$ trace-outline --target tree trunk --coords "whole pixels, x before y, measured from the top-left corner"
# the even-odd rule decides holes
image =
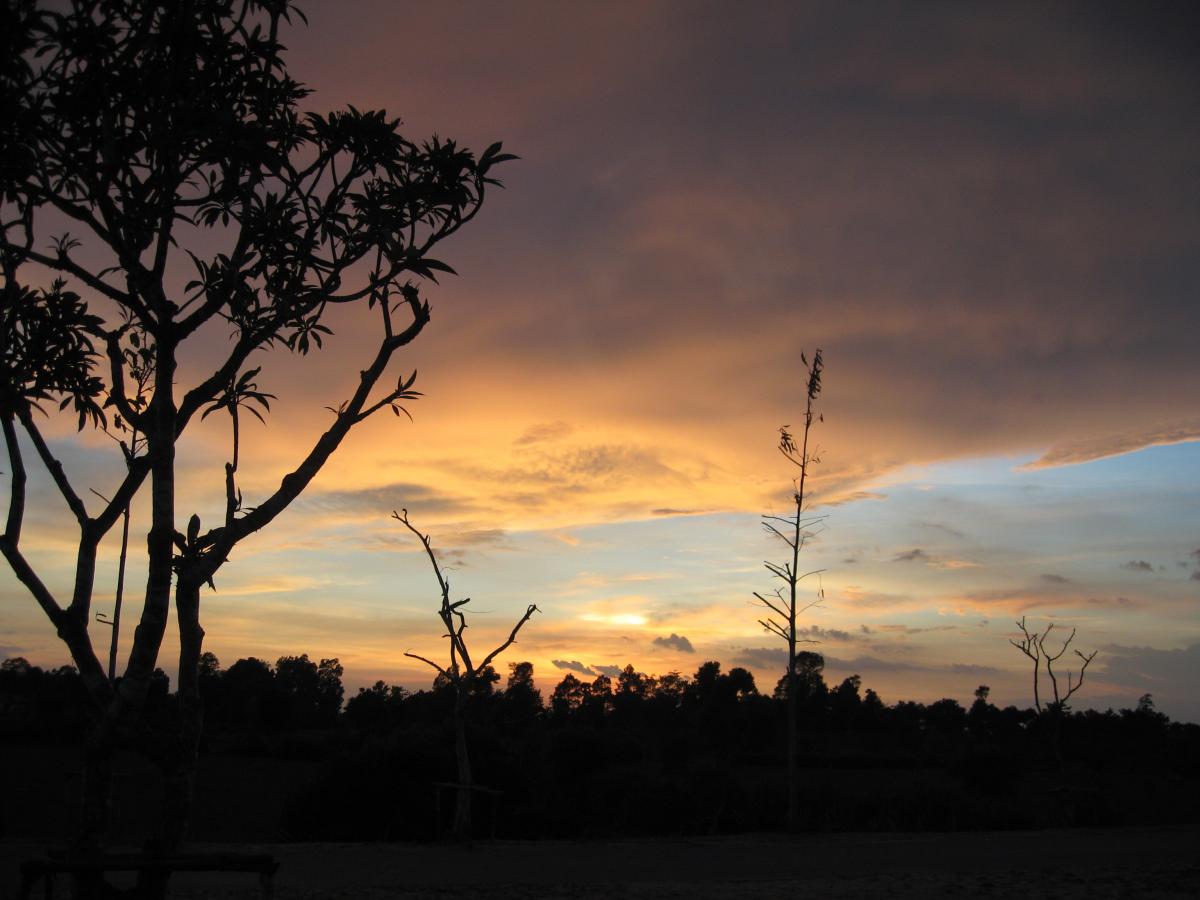
[[[205,633],[199,621],[200,597],[200,582],[183,574],[177,586],[176,602],[180,639],[180,650],[177,689],[180,728],[174,751],[170,756],[166,776],[162,829],[163,848],[168,852],[175,852],[183,842],[189,822],[193,798],[199,745],[203,727],[203,712],[199,689],[198,667]]]
[[[472,793],[472,774],[466,737],[465,707],[466,703],[466,689],[460,686],[456,690],[454,718],[458,786],[456,798],[453,832],[456,839],[463,841],[469,841],[471,837],[472,821],[471,815]]]
[[[127,559],[130,522],[130,507],[127,503],[122,514],[123,523],[122,528],[121,548],[118,563],[118,574],[112,622],[112,631],[109,654],[108,673],[110,682],[115,681],[116,677],[121,615]]]
[[[795,645],[793,641],[789,647],[788,691],[787,704],[787,826],[790,831],[795,831],[798,823],[798,790],[797,751],[798,736],[797,715],[797,681],[795,669]]]

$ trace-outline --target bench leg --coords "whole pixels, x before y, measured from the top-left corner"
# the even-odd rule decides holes
[[[273,896],[273,877],[272,873],[263,870],[259,875],[259,880],[264,900],[270,900]]]

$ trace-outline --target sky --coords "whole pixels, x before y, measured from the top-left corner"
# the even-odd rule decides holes
[[[308,4],[309,25],[284,33],[291,73],[313,89],[309,109],[386,108],[413,139],[438,134],[480,150],[497,139],[517,155],[479,217],[437,253],[461,274],[428,289],[434,320],[396,367],[419,372],[412,422],[387,416],[360,425],[304,497],[266,531],[243,543],[202,602],[207,646],[227,665],[242,656],[338,656],[352,690],[379,678],[418,689],[432,674],[403,652],[441,657],[437,584],[414,539],[388,516],[405,507],[448,565],[455,597],[471,597],[473,645],[490,650],[531,602],[541,609],[500,663],[531,660],[544,693],[566,673],[695,671],[705,659],[749,667],[768,692],[785,668],[783,642],[760,629],[752,592],[772,588],[762,561],[783,558],[759,517],[788,512],[792,471],[775,449],[778,426],[797,426],[803,412],[803,352],[822,347],[826,364],[812,510],[826,517],[805,552],[825,597],[802,621],[832,684],[855,672],[887,702],[970,697],[984,683],[997,703],[1032,703],[1028,662],[1008,643],[1021,617],[1098,653],[1075,705],[1130,707],[1147,691],[1169,716],[1200,722],[1200,504],[1200,20],[1187,4],[852,4],[584,3],[424,4]],[[373,321],[344,310],[324,351],[306,358],[264,355],[259,386],[277,395],[268,425],[246,428],[242,472],[247,505],[274,486],[353,387]],[[220,516],[228,427],[212,416],[180,445],[181,515]],[[67,659],[45,618],[8,571],[0,573],[0,652],[54,665]],[[67,584],[72,548],[60,503],[35,471],[24,545],[52,587]],[[110,441],[52,421],[53,446],[80,484],[104,491],[121,467]],[[105,544],[95,609],[111,608],[116,535]],[[169,635],[159,662],[170,672],[177,645]]]

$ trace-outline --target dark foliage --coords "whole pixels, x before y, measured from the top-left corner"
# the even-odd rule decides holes
[[[1064,770],[1059,767],[1044,737],[1052,722],[1032,709],[997,708],[982,686],[969,710],[952,699],[887,706],[854,675],[831,689],[824,683],[819,655],[811,653],[801,668],[808,692],[800,708],[801,827],[812,830],[990,829],[1194,821],[1200,797],[1200,726],[1170,722],[1145,696],[1133,710],[1067,713],[1063,721]],[[785,700],[759,694],[751,672],[706,661],[690,679],[675,672],[656,678],[627,667],[614,682],[603,675],[587,682],[566,674],[545,702],[535,687],[530,663],[512,663],[502,691],[498,673],[489,672],[471,698],[470,734],[479,785],[501,792],[492,811],[491,795],[481,796],[474,830],[511,837],[571,837],[739,832],[783,828],[786,812],[775,789],[784,772]],[[304,762],[303,778],[290,768],[278,792],[288,798],[267,816],[276,829],[259,837],[301,840],[428,840],[439,834],[436,783],[454,781],[453,690],[444,682],[414,693],[382,682],[360,690],[337,713],[342,671],[335,659],[314,663],[304,655],[283,657],[273,665],[250,657],[222,670],[215,656],[205,654],[201,682],[210,734],[205,757],[246,768],[253,757]],[[0,664],[0,718],[5,736],[44,741],[70,738],[81,731],[87,699],[71,668],[44,672],[18,658]],[[174,704],[163,677],[158,679],[152,719],[170,719]],[[451,798],[442,796],[440,830],[450,828]]]

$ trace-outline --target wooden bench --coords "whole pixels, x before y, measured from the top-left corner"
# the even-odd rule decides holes
[[[89,875],[97,879],[107,872],[125,872],[150,873],[165,877],[175,872],[237,872],[258,873],[263,898],[271,898],[273,890],[273,877],[280,865],[271,854],[239,853],[205,853],[162,855],[158,856],[144,853],[100,853],[80,855],[52,854],[47,859],[27,860],[21,864],[21,898],[29,898],[36,882],[44,879],[46,899],[51,900],[53,893],[53,879],[56,874]]]

